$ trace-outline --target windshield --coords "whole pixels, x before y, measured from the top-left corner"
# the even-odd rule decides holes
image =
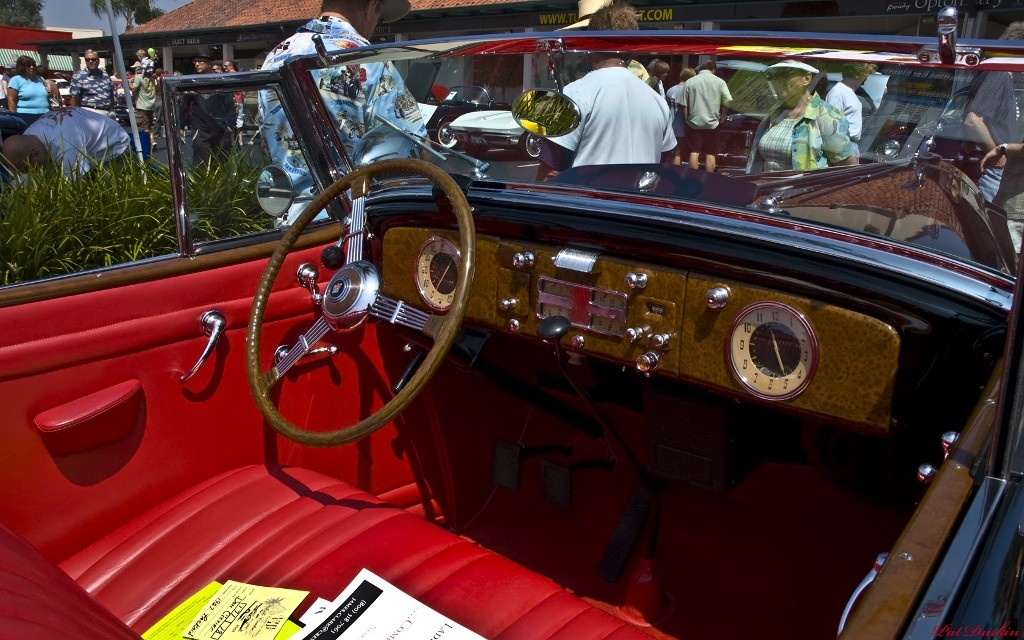
[[[1011,203],[984,192],[983,159],[992,146],[970,124],[969,112],[983,113],[1005,142],[1021,141],[1015,74],[989,67],[942,68],[922,65],[906,52],[742,46],[725,46],[674,34],[670,37],[625,36],[550,40],[512,39],[441,45],[367,49],[370,61],[357,68],[358,52],[346,53],[329,66],[310,70],[326,111],[332,114],[349,162],[357,167],[388,157],[419,157],[471,178],[519,185],[626,192],[800,219],[849,233],[909,245],[1007,274],[1014,270],[1015,252],[1004,209]],[[516,98],[532,89],[567,96],[578,125],[563,135],[553,135],[542,125],[513,112]],[[370,99],[357,110],[351,107],[358,83]],[[996,103],[1013,100],[1012,109]],[[629,88],[614,93],[612,85]]]

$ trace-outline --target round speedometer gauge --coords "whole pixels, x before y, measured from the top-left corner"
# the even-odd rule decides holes
[[[414,275],[418,292],[423,301],[433,310],[443,312],[449,309],[454,298],[454,294],[459,278],[460,252],[454,244],[445,238],[435,236],[430,238],[420,246],[417,257]]]
[[[818,344],[812,327],[802,313],[788,305],[766,301],[749,305],[740,311],[732,325],[726,347],[727,359],[734,377],[748,392],[763,399],[782,400],[792,398],[804,391],[814,375],[818,359]]]

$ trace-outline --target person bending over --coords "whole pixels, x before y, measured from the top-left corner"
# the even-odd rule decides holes
[[[23,134],[7,136],[2,142],[2,153],[7,171],[20,172],[27,170],[29,166],[45,166],[51,163],[59,164],[66,178],[85,174],[95,165],[123,155],[130,147],[129,137],[122,127],[113,119],[84,108],[75,107],[53,111],[43,115],[27,128]]]

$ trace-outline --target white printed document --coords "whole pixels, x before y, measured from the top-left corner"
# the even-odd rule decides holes
[[[304,615],[302,620],[308,624],[290,640],[384,640],[397,637],[430,640],[483,640],[482,637],[435,611],[364,568],[334,601],[308,618]]]

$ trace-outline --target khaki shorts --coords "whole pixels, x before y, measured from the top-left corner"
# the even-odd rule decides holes
[[[148,132],[152,130],[153,116],[153,111],[147,110],[136,109],[135,112],[137,125],[139,130]]]

